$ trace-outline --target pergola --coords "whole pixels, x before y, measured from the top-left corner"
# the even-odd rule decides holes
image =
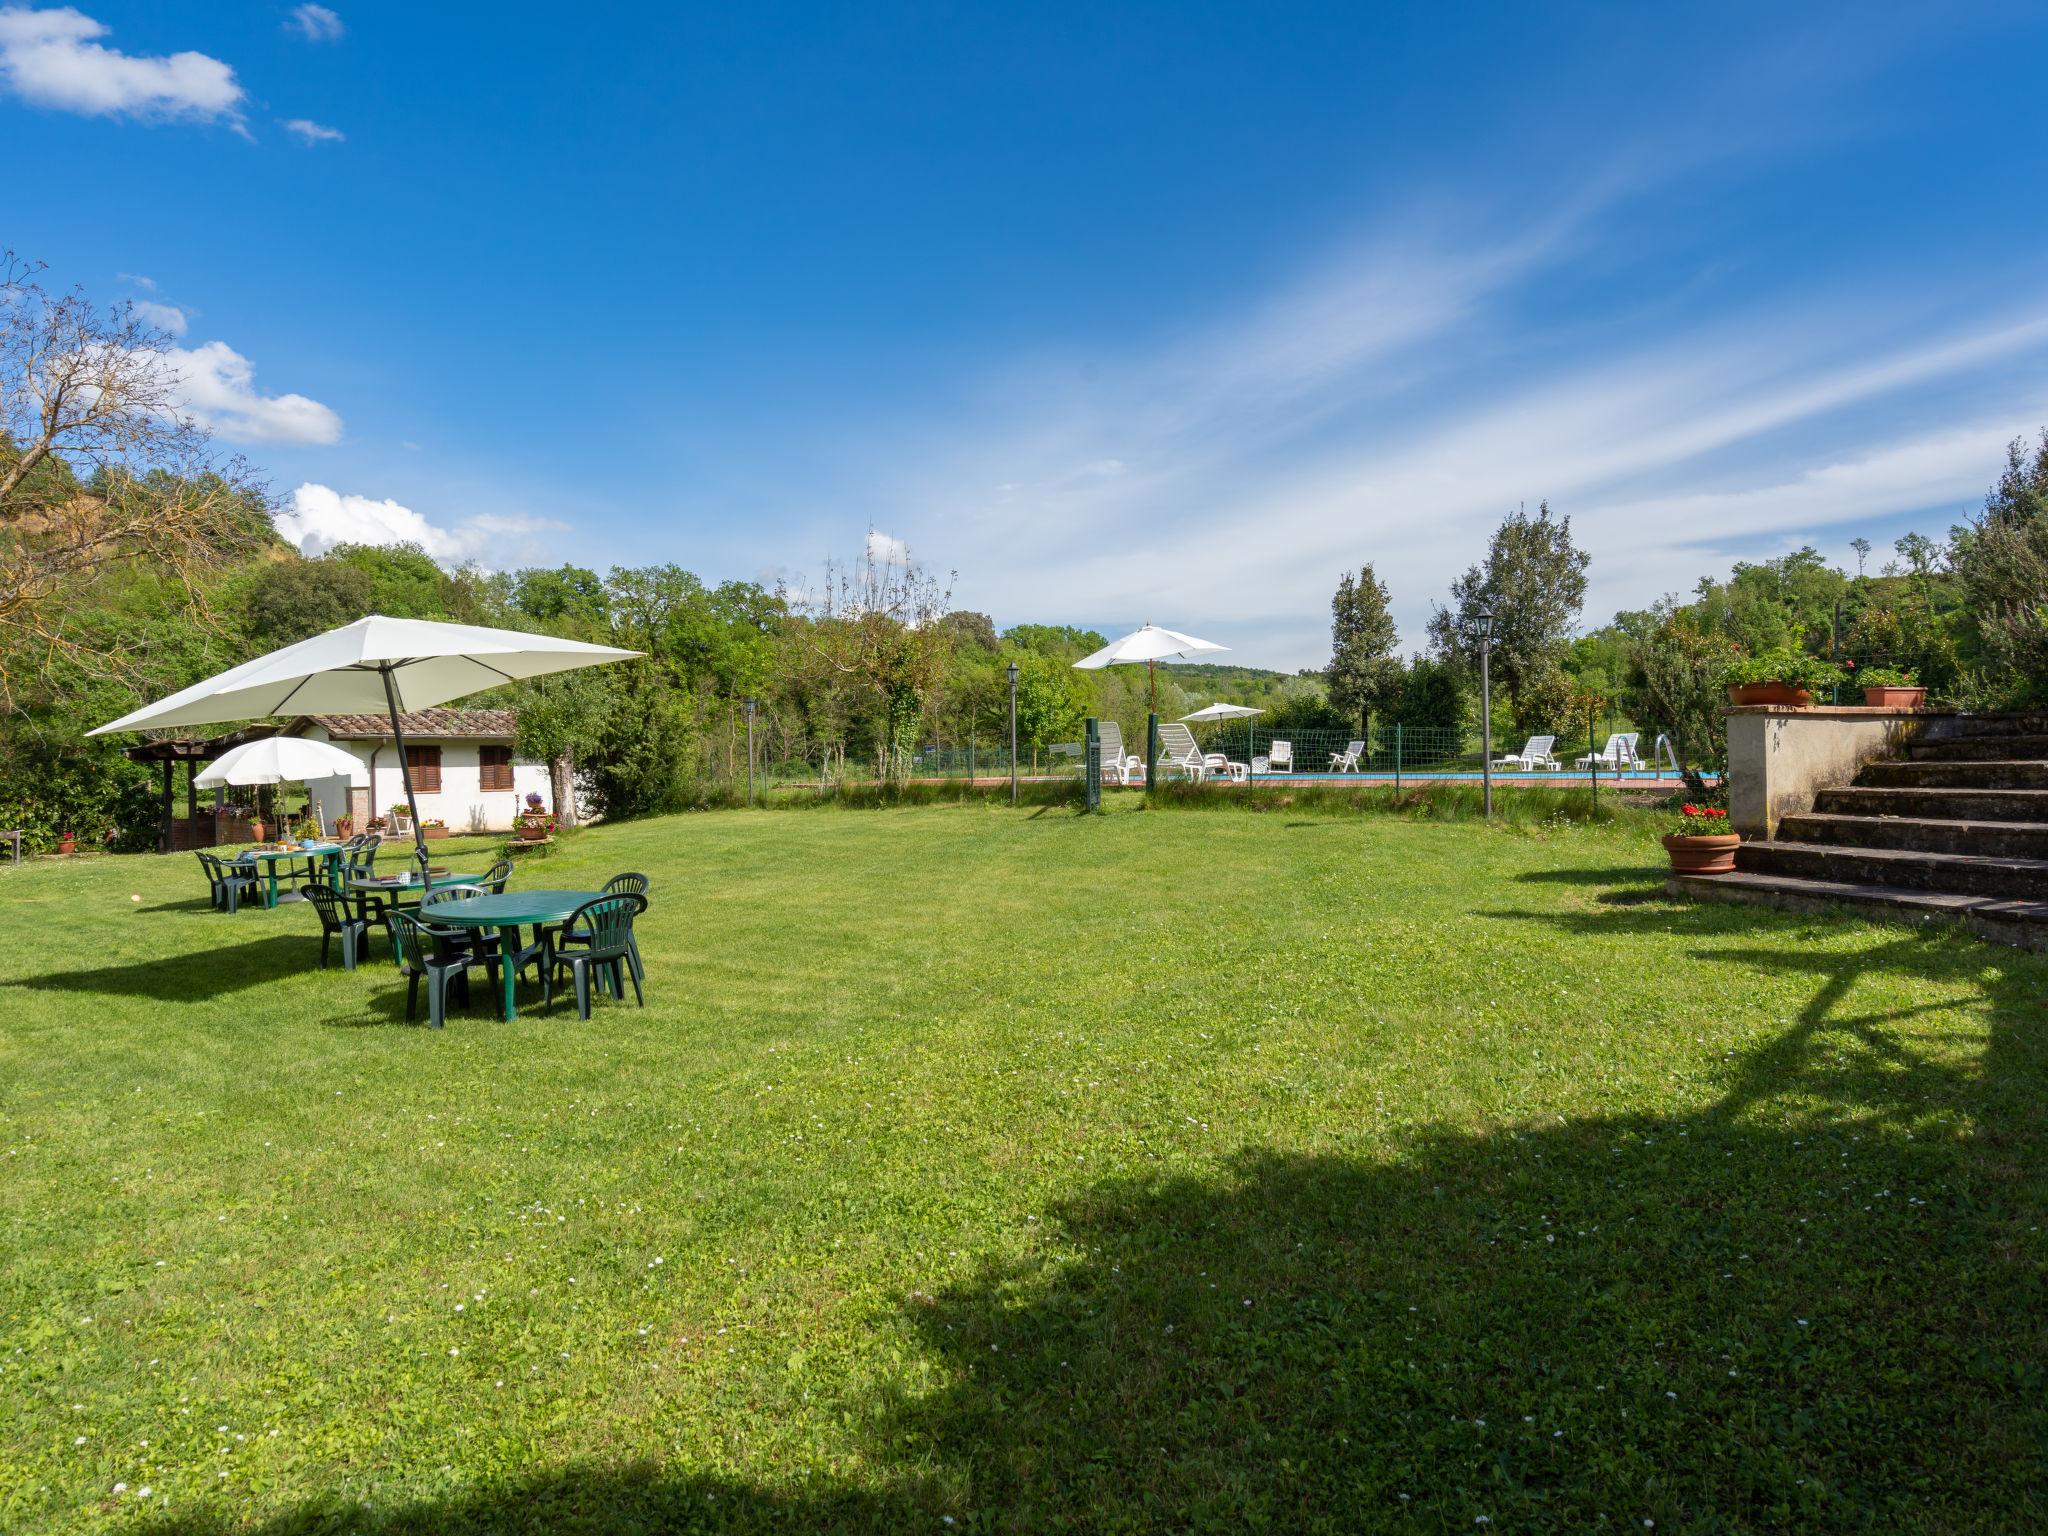
[[[122,749],[131,761],[161,765],[160,853],[173,852],[173,783],[174,765],[181,762],[186,765],[187,819],[196,825],[199,815],[196,776],[200,765],[210,762],[237,745],[276,734],[277,726],[259,724],[208,738],[177,736],[153,738]]]

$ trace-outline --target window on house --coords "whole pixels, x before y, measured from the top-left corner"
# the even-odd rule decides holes
[[[406,759],[411,779],[412,788],[415,794],[439,793],[441,786],[441,749],[437,746],[407,746]]]
[[[485,792],[514,790],[513,752],[509,746],[482,745],[479,750],[480,774],[480,789]]]

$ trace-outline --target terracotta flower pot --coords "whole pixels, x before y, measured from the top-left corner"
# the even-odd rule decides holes
[[[536,841],[544,839],[548,836],[548,828],[544,822],[536,821],[521,821],[516,831],[521,840]]]
[[[1873,707],[1916,708],[1924,704],[1927,691],[1924,687],[1910,686],[1879,685],[1865,687],[1864,698],[1866,705]]]
[[[76,843],[74,834],[64,834],[59,837],[56,850],[59,854],[68,855],[75,853],[76,849]]]
[[[1730,872],[1735,868],[1735,855],[1741,841],[1740,835],[1731,833],[1710,835],[1666,834],[1662,840],[1670,861],[1670,866],[1674,873],[1708,874]]]
[[[1751,705],[1771,705],[1805,707],[1812,702],[1812,690],[1775,682],[1729,685],[1728,692],[1731,703],[1738,706]]]

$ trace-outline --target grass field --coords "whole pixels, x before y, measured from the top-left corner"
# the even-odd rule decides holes
[[[0,880],[0,1531],[1283,1530],[1941,1531],[2037,1528],[2048,1515],[2048,1236],[2043,1236],[2046,962],[1958,937],[1666,900],[1648,827],[1496,827],[1341,815],[1136,812],[1127,798],[1105,817],[967,805],[869,811],[717,813],[586,832],[520,881],[583,886],[624,868],[650,873],[649,1005],[408,1027],[389,964],[320,973],[310,911],[211,913],[190,857],[42,863]]]

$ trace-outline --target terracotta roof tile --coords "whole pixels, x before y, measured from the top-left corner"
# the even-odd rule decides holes
[[[425,739],[512,739],[516,733],[516,713],[508,709],[433,709],[400,713],[400,722],[405,735]],[[390,719],[382,714],[347,714],[343,715],[313,715],[302,718],[325,729],[335,739],[391,739]]]

